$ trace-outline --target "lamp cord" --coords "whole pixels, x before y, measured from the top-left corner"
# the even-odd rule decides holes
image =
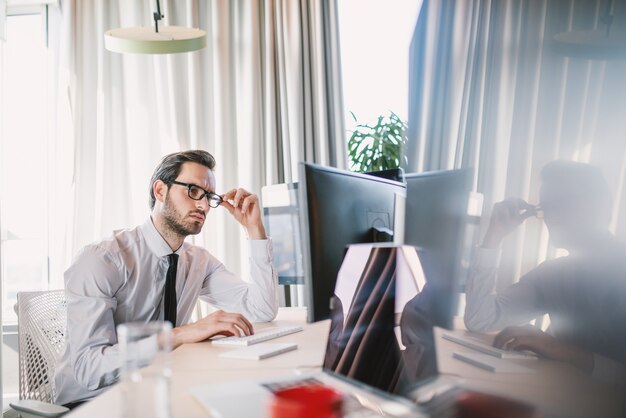
[[[613,22],[614,0],[608,0],[606,4],[605,14],[604,16],[600,18],[600,21],[605,24],[606,24],[605,37],[609,37],[611,26]]]
[[[153,13],[154,20],[155,24],[155,32],[157,33],[159,32],[158,25],[158,21],[162,19],[165,16],[161,14],[160,5],[160,1],[158,0],[156,0],[157,10],[157,11]]]

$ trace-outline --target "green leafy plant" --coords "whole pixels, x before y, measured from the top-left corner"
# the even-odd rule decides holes
[[[406,157],[402,153],[407,140],[407,124],[392,111],[389,116],[379,116],[375,125],[358,124],[355,115],[351,113],[357,125],[348,142],[348,147],[350,162],[351,171],[361,172],[376,171],[398,168],[404,160],[406,164]]]

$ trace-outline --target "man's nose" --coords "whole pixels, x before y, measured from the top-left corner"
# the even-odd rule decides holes
[[[208,212],[209,208],[208,197],[204,197],[201,199],[196,201],[196,207],[201,210],[205,213]]]

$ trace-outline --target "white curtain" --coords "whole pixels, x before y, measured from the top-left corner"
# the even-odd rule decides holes
[[[4,75],[3,71],[4,67],[4,42],[6,41],[5,34],[6,12],[6,4],[5,0],[0,0],[0,91],[4,91],[3,86]],[[0,249],[0,284],[4,284],[4,280],[2,276],[2,271],[3,261],[1,247]],[[3,294],[2,288],[5,286],[0,285],[0,320],[1,318]],[[5,370],[3,367],[2,353],[3,349],[0,353],[0,369]],[[4,394],[3,387],[3,376],[0,380],[0,392]],[[0,347],[4,347],[3,338],[3,333],[0,333]],[[4,410],[3,400],[4,396],[0,397],[0,409]],[[3,106],[4,103],[0,103],[0,111],[4,111]],[[0,128],[0,139],[2,139],[3,132]],[[2,224],[0,220],[0,231],[2,231]],[[2,196],[0,196],[0,204],[1,200]]]
[[[53,277],[58,278],[78,249],[87,243],[109,235],[113,229],[131,227],[144,221],[149,213],[148,204],[149,178],[162,156],[179,150],[201,148],[210,151],[217,160],[216,174],[218,193],[240,185],[259,194],[263,185],[297,180],[297,162],[306,160],[339,167],[346,167],[338,52],[337,27],[335,2],[323,0],[268,0],[264,1],[196,0],[165,0],[161,2],[164,24],[199,27],[207,31],[207,48],[198,52],[168,55],[121,55],[104,50],[103,35],[108,28],[151,25],[154,1],[98,0],[66,0],[59,3],[62,28],[58,44],[59,67],[57,96],[56,139],[57,165],[50,170],[58,177],[54,191],[52,236],[56,241],[51,269]],[[202,234],[192,239],[205,246],[231,269],[245,275],[244,239],[239,226],[219,207],[210,214]]]
[[[410,74],[408,171],[417,171],[471,167],[476,169],[475,188],[485,196],[484,220],[488,218],[493,203],[510,196],[519,196],[533,203],[538,203],[539,172],[543,165],[553,159],[569,159],[594,163],[601,166],[615,196],[613,231],[622,238],[626,236],[626,60],[596,60],[567,57],[558,53],[552,41],[554,34],[567,31],[603,28],[601,20],[609,0],[517,0],[427,1],[423,5],[412,41]],[[539,221],[530,220],[505,243],[500,278],[501,286],[509,283],[554,252],[547,245],[547,234]],[[614,31],[626,28],[626,0],[616,0],[614,4]]]

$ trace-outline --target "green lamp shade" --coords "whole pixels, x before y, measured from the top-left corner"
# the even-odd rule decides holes
[[[127,53],[163,54],[189,52],[194,51],[204,48],[206,44],[206,32],[200,29],[175,26],[164,26],[159,28],[159,33],[155,32],[153,27],[137,27],[112,29],[104,33],[105,45],[106,49],[113,52]]]
[[[604,30],[575,31],[559,33],[554,36],[554,43],[555,51],[567,56],[576,57],[586,59],[612,60],[617,59],[626,59],[626,30],[613,30],[608,33]]]

